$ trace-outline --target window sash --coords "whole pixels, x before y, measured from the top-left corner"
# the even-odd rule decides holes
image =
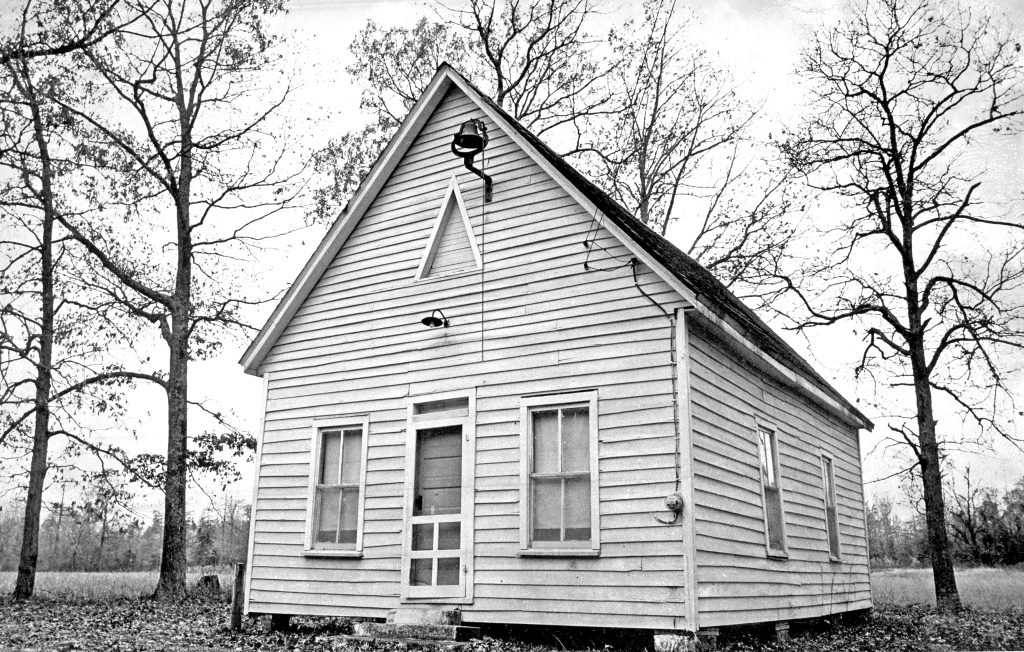
[[[775,431],[758,426],[759,453],[765,527],[766,545],[769,554],[786,555],[785,529],[785,519],[780,482],[777,439]]]
[[[823,456],[822,460],[823,482],[825,511],[826,531],[830,558],[839,560],[841,551],[839,537],[837,506],[835,490],[834,466],[831,459]]]
[[[316,478],[311,497],[313,501],[308,547],[313,550],[357,550],[359,546],[363,492],[362,486],[364,466],[366,427],[362,424],[353,426],[318,428],[316,432]]]
[[[552,548],[588,547],[592,545],[593,508],[592,493],[591,434],[594,415],[590,402],[531,407],[527,411],[528,430],[527,434],[530,453],[530,465],[525,499],[529,502],[529,519],[527,525],[530,544],[535,547]],[[554,465],[546,456],[538,455],[539,415],[554,415],[554,424],[548,424],[543,436],[554,440],[541,442],[546,453],[554,456]],[[557,498],[549,496],[553,504],[540,505],[538,495],[544,487],[557,490]],[[557,527],[540,528],[539,514],[542,507],[547,512],[545,525],[554,526],[557,519]],[[578,419],[582,413],[585,421],[575,423],[576,429],[566,429],[566,419]],[[575,502],[569,496],[570,491],[580,494]]]

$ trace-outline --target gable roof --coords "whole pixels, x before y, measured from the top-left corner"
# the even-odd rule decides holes
[[[298,277],[239,361],[247,373],[255,373],[277,339],[341,247],[345,240],[396,166],[427,119],[451,87],[457,86],[494,121],[505,127],[509,136],[578,201],[593,212],[598,211],[606,217],[604,225],[643,261],[680,293],[699,313],[806,394],[848,422],[859,427],[871,429],[874,425],[821,376],[790,346],[707,270],[677,247],[643,223],[569,164],[447,63],[441,66],[392,139],[379,157]]]

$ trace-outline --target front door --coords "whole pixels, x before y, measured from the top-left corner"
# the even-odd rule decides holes
[[[428,598],[466,598],[470,584],[472,540],[472,441],[471,397],[420,400],[410,406],[408,439],[404,545],[403,550],[403,597],[407,599]]]

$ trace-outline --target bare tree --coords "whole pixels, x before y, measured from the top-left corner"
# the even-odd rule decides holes
[[[774,281],[797,231],[789,218],[794,189],[783,166],[768,164],[771,149],[753,143],[748,132],[758,110],[740,97],[734,81],[709,52],[693,44],[694,19],[677,8],[675,0],[645,0],[643,18],[611,31],[612,63],[606,85],[611,89],[610,114],[590,122],[584,159],[596,181],[652,229],[665,236],[669,226],[680,221],[684,249],[727,286],[760,307],[771,303],[772,291],[782,287]]]
[[[127,381],[151,376],[125,370],[99,359],[99,352],[122,340],[124,332],[103,320],[88,294],[76,280],[82,271],[58,223],[67,178],[74,165],[68,159],[67,126],[61,116],[43,101],[41,87],[65,92],[69,86],[68,76],[33,68],[42,58],[24,58],[7,61],[0,76],[6,90],[0,102],[0,169],[5,172],[0,188],[0,223],[7,228],[0,249],[9,254],[0,270],[0,319],[4,323],[0,344],[0,445],[19,434],[29,441],[30,459],[20,559],[14,597],[21,600],[32,596],[38,554],[41,507],[47,473],[51,465],[50,440],[57,432],[76,431],[79,438],[88,438],[87,429],[78,423],[80,413],[114,412],[110,402],[117,400]],[[73,327],[82,329],[78,336],[68,336]],[[94,328],[99,321],[114,328]]]
[[[983,173],[972,170],[964,154],[976,145],[976,137],[1016,125],[1024,108],[1020,46],[1008,37],[994,18],[954,4],[917,0],[866,0],[842,24],[819,35],[803,55],[802,74],[813,85],[809,118],[787,141],[784,151],[815,188],[838,193],[851,208],[818,238],[822,257],[806,271],[813,288],[796,293],[807,314],[799,329],[850,322],[864,333],[866,342],[856,374],[872,379],[887,398],[905,402],[904,414],[891,418],[892,441],[909,447],[921,481],[937,602],[941,611],[960,608],[947,529],[941,464],[944,447],[957,437],[1014,436],[1009,355],[1024,344],[1024,246],[1021,220],[996,213],[997,207],[979,202]],[[936,427],[936,400],[941,407],[958,410],[964,421]]]
[[[22,5],[20,21],[14,23],[18,30],[17,34],[6,38],[0,37],[0,66],[14,62],[63,55],[95,45],[126,27],[127,23],[116,20],[116,10],[120,0],[90,0],[62,2],[28,0]]]
[[[287,95],[287,88],[273,98],[262,74],[274,66],[274,39],[266,30],[265,19],[283,9],[275,0],[161,0],[151,7],[138,0],[125,0],[122,10],[138,17],[135,26],[116,41],[85,49],[78,59],[83,73],[94,79],[94,101],[79,103],[57,96],[50,97],[89,134],[80,154],[94,169],[85,197],[106,204],[106,219],[76,219],[58,215],[58,220],[106,273],[95,285],[127,316],[155,326],[168,351],[165,383],[168,412],[166,470],[159,476],[165,496],[163,551],[156,598],[177,598],[186,592],[186,493],[189,471],[189,361],[208,357],[219,349],[225,330],[248,330],[242,311],[267,297],[249,298],[240,270],[245,265],[250,275],[262,242],[286,230],[270,221],[295,197],[288,186],[298,172],[287,173],[287,150],[270,132],[271,120]],[[214,421],[226,426],[223,414],[200,406]],[[231,436],[215,444],[248,443],[244,437]],[[110,214],[120,214],[124,222],[110,221]]]
[[[361,106],[369,115],[369,124],[330,142],[317,156],[317,170],[326,178],[317,193],[317,217],[331,219],[337,207],[356,187],[443,61],[451,64],[474,80],[489,97],[535,133],[554,137],[565,156],[581,152],[586,120],[607,113],[611,99],[603,82],[609,70],[595,53],[596,42],[586,29],[594,10],[589,0],[471,0],[464,8],[440,7],[438,20],[420,19],[413,28],[398,27],[384,28],[370,20],[350,46],[356,62],[347,69],[363,86]]]

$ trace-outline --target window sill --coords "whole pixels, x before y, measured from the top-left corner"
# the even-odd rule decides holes
[[[531,549],[520,549],[517,556],[525,557],[599,557],[601,551],[593,549],[574,549],[570,548],[566,549],[552,549],[535,548]]]
[[[766,552],[766,557],[771,560],[786,561],[790,558],[787,552],[772,550]]]
[[[838,564],[843,562],[842,558],[833,556],[830,556],[829,559],[830,563],[834,563]]]
[[[353,550],[340,550],[318,549],[305,549],[302,554],[306,557],[323,557],[346,558],[362,558],[363,555],[361,551]]]

